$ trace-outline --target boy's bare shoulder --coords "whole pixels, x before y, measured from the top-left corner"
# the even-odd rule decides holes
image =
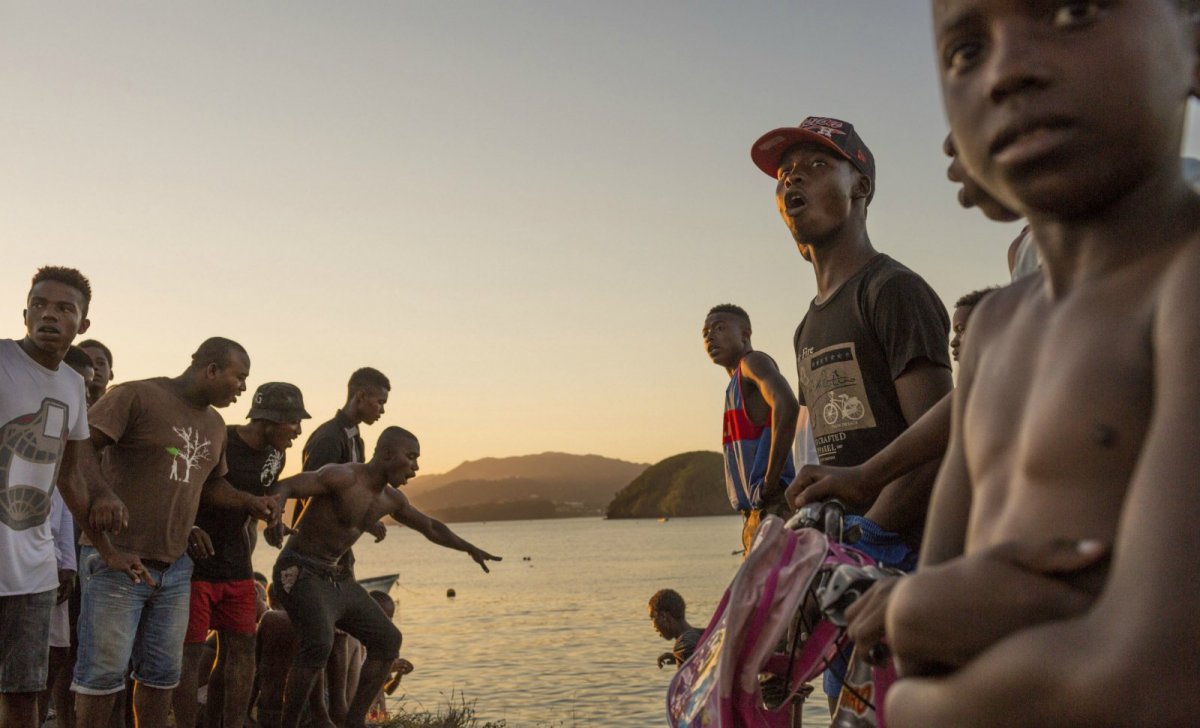
[[[337,464],[339,463],[331,463],[323,466],[316,472],[322,482],[328,485],[338,487],[344,487],[353,484],[355,477],[354,465],[349,463]]]
[[[1155,330],[1158,334],[1183,331],[1194,331],[1200,328],[1200,232],[1190,240],[1182,245],[1165,271],[1159,290]]]
[[[1040,271],[1021,278],[987,295],[973,308],[970,317],[968,340],[975,339],[978,343],[975,348],[986,345],[986,341],[998,333],[1014,319],[1019,311],[1042,298],[1044,282]]]

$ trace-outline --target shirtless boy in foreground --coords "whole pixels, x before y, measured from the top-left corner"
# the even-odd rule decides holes
[[[465,552],[487,572],[487,561],[501,560],[458,537],[443,524],[419,512],[397,488],[416,475],[420,450],[416,437],[400,427],[389,427],[380,435],[372,460],[367,463],[332,464],[279,482],[280,499],[312,497],[296,532],[289,538],[274,567],[273,585],[295,628],[299,646],[286,683],[282,726],[296,728],[316,675],[325,664],[333,645],[335,625],[362,642],[368,648],[358,687],[349,709],[346,726],[363,727],[366,714],[398,656],[402,635],[380,607],[354,579],[348,568],[338,561],[365,531],[388,515],[437,544]]]
[[[950,677],[900,680],[888,696],[888,723],[895,726],[1189,724],[1200,710],[1200,612],[1200,487],[1200,386],[1200,286],[1200,199],[1184,184],[1179,163],[1187,100],[1200,89],[1194,1],[1029,2],[1025,0],[934,0],[933,14],[943,96],[955,143],[970,174],[1030,222],[1045,269],[989,296],[973,314],[954,406],[951,444],[935,488],[921,570],[895,587],[887,612],[888,631],[898,663],[907,676],[957,669]],[[1130,713],[1128,694],[1149,710]]]

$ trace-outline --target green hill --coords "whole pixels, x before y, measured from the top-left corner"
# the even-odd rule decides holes
[[[650,467],[617,494],[609,505],[607,511],[607,518],[648,518],[652,517],[726,515],[732,512],[725,490],[723,456],[717,452],[697,451],[672,456]]]
[[[647,465],[598,456],[548,452],[534,455],[466,461],[445,474],[423,475],[403,488],[416,508],[447,522],[524,519],[593,515],[600,515],[615,493],[646,469]]]

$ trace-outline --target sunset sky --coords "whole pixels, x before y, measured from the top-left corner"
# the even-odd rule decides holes
[[[749,146],[762,132],[818,114],[852,120],[877,158],[878,184],[868,223],[875,246],[923,274],[948,304],[967,291],[1006,280],[1005,249],[1020,227],[999,226],[958,207],[940,149],[947,130],[937,90],[927,3],[866,0],[834,3],[549,2],[5,3],[0,10],[0,248],[0,288],[15,338],[30,275],[42,264],[76,265],[94,284],[91,333],[113,348],[117,381],[178,374],[201,339],[220,334],[244,343],[252,357],[251,387],[277,379],[300,385],[316,425],[342,404],[347,375],[362,364],[378,367],[393,380],[391,399],[383,422],[365,431],[369,445],[384,424],[404,425],[422,437],[424,472],[442,472],[467,459],[557,450],[652,462],[681,451],[718,448],[725,373],[706,359],[698,333],[708,307],[728,300],[744,306],[754,319],[755,346],[773,355],[794,384],[790,337],[816,287],[774,207],[772,182],[750,163]],[[243,420],[249,397],[222,412],[230,423]],[[1193,113],[1188,150],[1200,152],[1200,130]]]

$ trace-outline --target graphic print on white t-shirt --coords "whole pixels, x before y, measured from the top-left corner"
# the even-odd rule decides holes
[[[50,513],[50,495],[56,481],[59,462],[69,432],[68,407],[65,403],[46,397],[37,412],[18,416],[0,428],[0,522],[17,532],[43,524]]]

